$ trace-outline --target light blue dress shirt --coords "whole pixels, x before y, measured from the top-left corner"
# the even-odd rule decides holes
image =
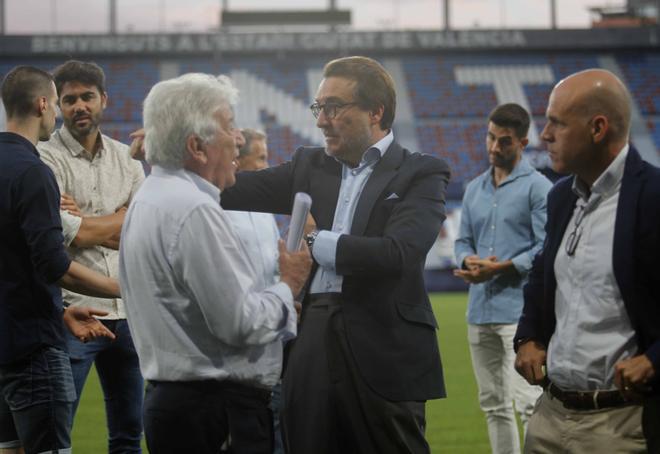
[[[366,150],[358,166],[353,169],[342,162],[342,179],[333,224],[332,231],[321,230],[315,240],[313,248],[313,255],[319,266],[311,284],[310,293],[340,293],[344,276],[336,275],[336,251],[339,238],[342,234],[349,234],[351,228],[356,207],[363,190],[376,165],[393,142],[393,134],[391,130],[385,137]]]
[[[464,194],[459,234],[455,244],[456,263],[460,268],[467,256],[476,255],[482,258],[495,255],[498,261],[512,260],[517,273],[505,273],[483,283],[470,285],[467,321],[471,324],[501,323],[506,324],[517,323],[522,309],[523,301],[522,289],[536,253],[541,249],[545,237],[546,209],[546,197],[552,185],[548,179],[538,172],[523,158],[504,181],[496,189],[492,179],[492,167],[469,183]]]

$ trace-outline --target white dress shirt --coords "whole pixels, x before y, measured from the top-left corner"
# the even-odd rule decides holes
[[[614,389],[614,366],[618,361],[634,356],[637,350],[635,335],[613,272],[613,239],[620,188],[628,149],[627,145],[589,190],[579,179],[574,179],[573,190],[579,197],[572,217],[568,225],[554,263],[557,286],[555,294],[556,327],[549,344],[547,364],[549,378],[562,389],[588,391]],[[576,232],[582,232],[573,255],[567,255],[566,244],[581,210],[584,214]]]
[[[278,260],[279,255],[278,248],[279,231],[273,214],[256,212],[234,211],[224,211],[229,218],[236,233],[240,244],[244,250],[244,256],[251,264],[255,272],[254,277],[255,283],[263,289],[275,284],[278,280],[279,273]]]
[[[285,283],[279,283],[263,290],[254,278],[255,271],[247,259],[225,211],[219,205],[220,190],[197,175],[183,170],[167,170],[154,165],[152,172],[136,195],[126,215],[120,247],[120,280],[130,328],[140,361],[141,370],[145,379],[162,381],[227,380],[268,388],[276,384],[281,368],[282,342],[296,335],[296,314],[290,289]]]

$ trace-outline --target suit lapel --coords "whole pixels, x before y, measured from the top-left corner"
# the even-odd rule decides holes
[[[387,185],[394,176],[403,159],[403,150],[397,143],[393,142],[381,159],[376,165],[362,192],[355,211],[351,228],[351,235],[363,235],[367,225],[371,212],[376,201]]]
[[[614,274],[625,305],[630,309],[633,293],[633,267],[634,235],[637,219],[636,215],[639,196],[644,179],[639,176],[642,170],[642,161],[637,151],[631,146],[627,157],[618,200],[615,224],[613,250],[613,262]],[[629,309],[628,313],[632,313]]]
[[[312,168],[310,180],[310,194],[312,198],[312,205],[311,212],[319,229],[331,230],[332,228],[341,182],[341,165],[335,159],[328,156],[323,151],[322,161],[322,165],[317,167]]]
[[[577,195],[571,190],[572,177],[565,182],[565,186],[561,189],[563,193],[559,195],[558,199],[555,203],[555,217],[548,213],[548,220],[552,220],[553,224],[549,225],[548,236],[548,243],[544,257],[545,263],[546,282],[552,284],[546,290],[552,298],[548,300],[554,301],[554,294],[556,286],[556,280],[554,272],[554,264],[558,250],[560,246],[573,213],[577,199]]]

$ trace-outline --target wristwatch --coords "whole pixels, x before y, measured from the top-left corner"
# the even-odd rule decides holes
[[[313,245],[317,236],[318,236],[319,232],[320,231],[315,229],[303,237],[311,253],[313,249]]]

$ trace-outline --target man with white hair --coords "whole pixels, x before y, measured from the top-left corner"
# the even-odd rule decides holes
[[[199,74],[189,74],[155,84],[144,102],[145,141],[147,161],[153,166],[152,172],[134,198],[126,215],[120,248],[120,276],[130,329],[134,338],[143,375],[149,381],[145,398],[144,423],[148,448],[152,454],[189,452],[216,454],[228,435],[236,452],[272,452],[272,431],[268,406],[270,391],[280,373],[282,341],[295,336],[297,316],[292,296],[299,293],[309,273],[311,260],[308,250],[289,254],[279,242],[280,282],[261,291],[255,291],[252,266],[245,256],[229,219],[219,204],[221,190],[234,184],[239,130],[234,127],[232,105],[237,101],[237,92],[228,78]]]

